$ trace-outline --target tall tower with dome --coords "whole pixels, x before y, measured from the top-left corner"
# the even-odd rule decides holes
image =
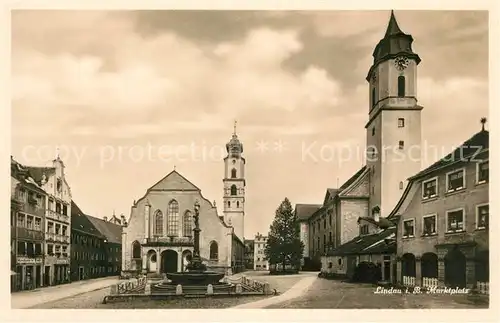
[[[224,166],[225,168],[223,181],[224,187],[224,193],[223,197],[224,207],[224,219],[226,223],[234,228],[235,235],[242,241],[244,241],[244,223],[245,191],[246,182],[245,179],[245,159],[242,155],[243,151],[243,145],[238,138],[236,131],[236,120],[235,122],[232,137],[226,145],[227,156],[224,159]]]

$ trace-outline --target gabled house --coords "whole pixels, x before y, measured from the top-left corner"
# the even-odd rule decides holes
[[[445,285],[471,288],[480,285],[486,285],[489,281],[489,132],[484,129],[485,119],[482,119],[483,128],[451,153],[410,178],[409,183],[401,199],[388,218],[398,223],[397,238],[397,281],[406,285]]]

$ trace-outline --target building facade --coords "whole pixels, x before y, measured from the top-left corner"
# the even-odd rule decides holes
[[[398,205],[390,215],[398,222],[397,240],[397,279],[399,283],[420,285],[435,280],[440,285],[473,288],[479,283],[489,283],[489,134],[482,125],[483,129],[468,140],[461,146],[444,158],[410,178],[410,184]]]
[[[47,274],[44,270],[43,266],[44,258],[44,245],[45,207],[47,196],[46,192],[35,183],[28,167],[20,164],[11,157],[11,291],[16,291],[27,290],[49,285],[50,281],[46,278]]]
[[[122,214],[122,219],[117,219],[116,216],[111,217],[109,222],[106,216],[102,219],[90,216],[87,216],[94,226],[105,238],[103,242],[104,254],[106,263],[104,276],[118,276],[121,272],[122,255],[121,244],[122,224],[116,224],[125,222],[125,218]]]
[[[55,285],[70,282],[70,256],[71,252],[70,247],[71,217],[71,202],[72,196],[70,187],[66,181],[63,161],[58,156],[52,162],[52,167],[29,167],[29,170],[32,175],[34,180],[46,193],[47,197],[45,206],[46,218],[44,229],[45,233],[45,239],[44,248],[45,252],[44,263],[44,281],[49,285]]]
[[[129,221],[122,224],[122,273],[160,273],[184,271],[192,256],[194,246],[193,235],[194,223],[193,219],[195,202],[199,204],[200,248],[200,255],[208,267],[227,274],[244,270],[245,266],[244,258],[245,250],[243,230],[244,230],[244,193],[245,183],[244,172],[245,160],[242,156],[243,146],[234,132],[226,147],[228,155],[224,159],[225,171],[223,179],[224,197],[224,215],[219,216],[215,203],[212,203],[201,194],[201,190],[175,170],[170,173],[147,190],[146,194],[132,205]]]
[[[266,258],[265,254],[265,250],[267,243],[267,236],[263,236],[262,234],[258,233],[257,234],[254,239],[254,270],[269,270],[269,264],[267,259]]]

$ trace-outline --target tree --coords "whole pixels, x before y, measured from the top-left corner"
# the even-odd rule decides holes
[[[290,265],[294,268],[299,268],[303,253],[304,245],[300,239],[300,227],[292,208],[292,206],[288,198],[285,198],[277,209],[275,215],[275,219],[271,225],[265,250],[265,255],[270,265],[282,264],[282,269],[286,270],[286,265]]]

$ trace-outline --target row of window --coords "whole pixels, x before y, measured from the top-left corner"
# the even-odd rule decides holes
[[[29,256],[27,257],[42,256],[43,254],[43,250],[42,245],[41,243],[37,243],[22,241],[18,241],[17,244],[17,255],[20,256]]]
[[[94,253],[83,251],[77,251],[73,253],[72,254],[72,258],[76,260],[99,260],[104,261],[102,260],[115,261],[119,261],[120,257],[116,256],[117,257],[112,257],[108,256],[108,257],[103,253]]]
[[[68,226],[57,223],[51,221],[47,221],[47,229],[46,231],[47,233],[59,235],[66,236],[68,231]]]
[[[317,219],[316,221],[311,223],[313,234],[315,234],[316,228],[317,227],[318,232],[321,228],[321,219]],[[332,210],[329,210],[328,213],[328,217],[329,221],[328,221],[330,228],[332,225]],[[326,217],[323,217],[322,220],[323,225],[323,229],[326,229],[327,225]]]
[[[452,171],[446,174],[446,193],[449,193],[461,190],[466,188],[466,168],[461,169]],[[439,192],[438,187],[438,176],[433,178],[429,179],[422,182],[422,199],[426,200],[432,198],[437,197]],[[485,183],[489,181],[489,160],[476,163],[476,184],[480,184]]]
[[[65,256],[67,256],[67,247],[66,245],[62,245],[54,244],[56,245],[51,244],[47,244],[47,255],[55,255],[57,256],[62,254]]]
[[[179,236],[179,205],[177,201],[173,200],[169,204],[167,210],[167,228],[166,232],[168,236]],[[154,215],[154,225],[153,234],[159,236],[164,236],[164,216],[161,210],[157,210]],[[189,237],[192,236],[192,218],[191,213],[189,210],[184,213],[183,218],[183,236]]]
[[[465,232],[466,228],[466,216],[465,211],[462,207],[461,209],[450,210],[445,212],[446,220],[446,233]],[[422,236],[429,236],[436,235],[438,231],[437,225],[438,221],[437,222],[438,214],[430,214],[422,217]],[[476,206],[476,223],[475,228],[479,230],[488,228],[489,218],[489,204],[481,204]],[[408,219],[403,221],[403,238],[415,237],[416,233],[416,219]]]
[[[21,213],[17,213],[17,227],[26,228],[26,229],[38,231],[43,232],[42,229],[42,218]]]
[[[328,243],[327,242],[327,238],[326,234],[324,235],[323,236],[323,252],[326,252],[327,250],[327,246],[332,244],[333,242],[333,233],[331,232],[329,232]],[[321,249],[320,237],[318,235],[317,240],[316,249],[315,247],[314,240],[313,243],[313,254],[316,252],[320,251]]]
[[[101,248],[101,240],[97,238],[76,234],[72,234],[72,240],[73,244],[79,244],[83,246],[91,247],[96,248]]]

